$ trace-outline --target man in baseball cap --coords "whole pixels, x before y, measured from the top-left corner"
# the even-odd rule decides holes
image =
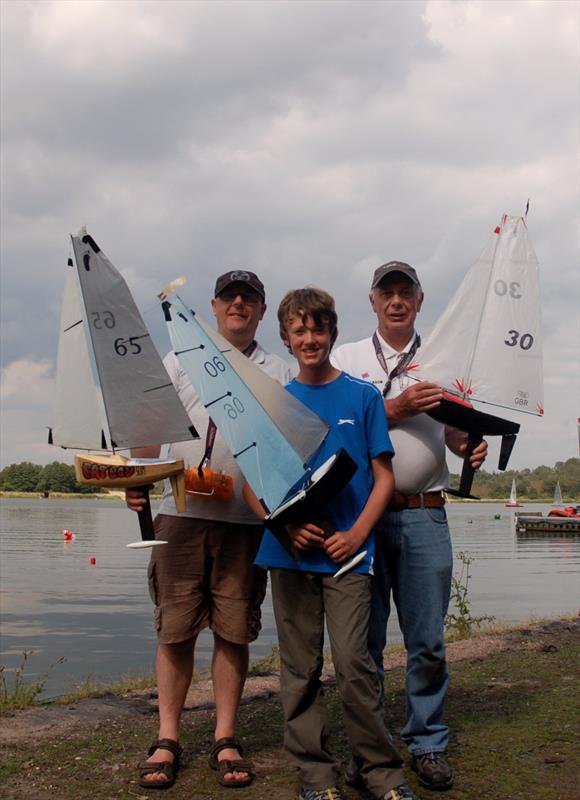
[[[203,629],[210,628],[213,635],[212,677],[216,711],[214,738],[208,760],[221,786],[236,788],[249,785],[255,776],[250,762],[242,758],[242,747],[234,731],[248,666],[248,647],[260,631],[260,608],[266,589],[266,572],[253,564],[264,530],[242,498],[243,477],[236,461],[225,445],[174,352],[170,352],[163,362],[194,427],[202,434],[199,440],[170,444],[169,454],[204,473],[204,467],[232,478],[233,495],[224,498],[220,493],[193,488],[187,494],[185,513],[178,512],[170,488],[166,489],[154,523],[157,537],[169,542],[165,548],[153,548],[149,572],[149,590],[155,605],[155,623],[158,640],[156,665],[159,703],[159,738],[150,747],[147,760],[139,765],[139,785],[147,789],[167,789],[173,784],[180,765],[182,751],[179,743],[181,717],[192,675],[197,636]],[[264,350],[256,340],[256,330],[266,310],[264,285],[255,273],[238,268],[218,277],[211,303],[218,332],[253,363],[284,386],[291,378],[290,368],[281,358]],[[145,500],[138,488],[126,492],[128,507],[139,512]],[[159,447],[142,449],[133,455],[158,457]]]
[[[263,284],[255,273],[247,270],[237,269],[223,274],[217,278],[215,288],[214,297],[221,295],[226,289],[230,289],[239,284],[238,288],[242,289],[246,288],[250,288],[260,296],[263,302],[265,302],[265,292]]]
[[[380,266],[375,270],[371,286],[371,290],[375,290],[378,286],[386,277],[395,273],[399,273],[407,277],[415,286],[420,287],[420,283],[415,269],[407,263],[398,261],[391,261]]]
[[[425,299],[416,270],[406,262],[390,261],[378,267],[373,274],[369,299],[378,325],[370,338],[338,347],[331,358],[336,366],[356,377],[371,382],[381,391],[395,454],[392,460],[396,492],[376,527],[375,555],[368,643],[381,686],[384,682],[383,654],[392,593],[407,650],[406,701],[407,719],[401,735],[412,756],[412,767],[418,774],[419,783],[428,789],[447,790],[453,786],[453,773],[446,756],[449,733],[443,714],[449,678],[445,655],[444,622],[449,602],[452,572],[452,549],[445,508],[444,490],[448,485],[446,448],[463,457],[467,436],[463,432],[447,428],[425,413],[439,406],[442,395],[440,387],[433,383],[409,381],[407,370],[420,355],[420,338],[414,324]],[[356,786],[360,781],[359,765],[354,755],[347,769],[346,782]],[[485,457],[488,443],[482,442],[471,455],[471,465],[478,469]]]

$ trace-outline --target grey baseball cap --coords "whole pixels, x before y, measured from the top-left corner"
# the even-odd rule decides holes
[[[415,269],[405,262],[395,261],[391,261],[382,265],[375,270],[372,282],[371,289],[375,289],[385,277],[393,273],[401,273],[410,279],[416,286],[420,287],[420,283]]]
[[[244,269],[238,269],[226,273],[218,277],[216,282],[214,296],[216,297],[229,286],[236,283],[246,283],[252,289],[259,294],[263,301],[265,301],[265,292],[264,285],[255,273]]]

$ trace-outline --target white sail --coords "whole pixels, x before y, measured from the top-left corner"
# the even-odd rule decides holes
[[[195,435],[186,412],[180,401],[127,286],[121,275],[89,236],[71,236],[75,255],[88,329],[94,354],[111,441],[112,449],[133,448],[191,439]],[[71,396],[77,401],[77,388]]]
[[[557,506],[563,506],[563,500],[562,493],[559,480],[556,485],[552,505]]]
[[[543,377],[538,262],[531,244],[523,218],[504,215],[491,240],[479,259],[469,271],[430,335],[418,351],[417,362],[410,367],[412,377],[437,383],[446,390],[465,399],[539,415],[543,414]]]
[[[517,501],[516,484],[515,479],[513,479],[512,482],[509,501],[509,504],[513,505],[517,505]]]
[[[325,423],[279,384],[234,347],[202,318],[196,313],[195,318],[206,333],[227,359],[233,368],[247,385],[251,387],[252,393],[286,440],[300,456],[303,462],[307,461],[325,437],[328,427]]]
[[[305,475],[307,459],[314,453],[328,432],[328,426],[273,379],[268,376],[205,323],[176,296],[174,300],[163,304],[171,340],[177,357],[253,490],[271,511],[278,507],[289,491]]]
[[[59,446],[84,449],[99,449],[103,447],[103,436],[102,415],[98,402],[98,395],[91,368],[84,323],[84,313],[81,307],[76,275],[71,263],[66,280],[61,315],[51,439],[52,443]]]

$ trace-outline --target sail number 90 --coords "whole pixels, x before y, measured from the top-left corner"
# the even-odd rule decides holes
[[[244,405],[238,397],[233,396],[229,402],[227,402],[223,405],[223,409],[230,419],[235,419],[245,411]],[[219,373],[225,372],[226,368],[225,364],[218,356],[214,356],[210,361],[205,361],[203,365],[206,372],[209,376],[213,378],[217,377]]]
[[[520,336],[519,332],[515,330],[507,331],[511,338],[504,340],[505,344],[511,347],[514,347],[519,344],[520,348],[525,351],[530,350],[534,341],[534,337],[529,333],[525,333]]]
[[[218,356],[214,356],[212,360],[204,362],[204,368],[208,375],[213,378],[217,377],[219,372],[224,373],[226,368],[225,365]]]

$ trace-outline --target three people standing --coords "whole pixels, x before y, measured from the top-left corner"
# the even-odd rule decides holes
[[[322,316],[316,305],[297,306],[280,321],[283,337],[298,360],[300,372],[296,393],[324,418],[328,410],[315,408],[318,377],[324,373],[321,386],[333,384],[343,374],[375,385],[381,394],[373,402],[387,418],[393,447],[394,493],[372,521],[375,529],[374,575],[371,585],[368,649],[376,667],[377,689],[382,700],[384,674],[383,655],[392,594],[408,654],[406,681],[407,719],[402,733],[421,785],[431,789],[450,789],[454,780],[445,755],[449,732],[442,718],[448,679],[444,640],[444,621],[450,597],[452,553],[442,491],[447,487],[446,446],[459,456],[466,451],[466,436],[433,420],[426,412],[436,408],[443,394],[434,383],[409,384],[405,373],[421,343],[414,324],[423,302],[423,293],[415,270],[403,262],[390,262],[375,270],[369,298],[379,326],[371,338],[339,347],[328,361],[336,333],[334,308],[324,306]],[[179,762],[179,722],[191,676],[195,641],[200,629],[210,626],[214,634],[213,676],[216,705],[215,743],[208,760],[224,786],[246,785],[254,778],[251,764],[242,760],[241,747],[233,732],[247,669],[249,644],[259,632],[259,607],[265,591],[265,574],[253,565],[263,530],[241,505],[241,476],[223,444],[218,456],[218,437],[214,458],[235,480],[236,504],[208,512],[208,501],[197,500],[179,517],[166,496],[156,523],[160,538],[169,540],[169,547],[155,549],[150,568],[150,588],[155,604],[159,643],[157,658],[160,718],[159,736],[142,768],[140,784],[149,788],[163,788],[173,782]],[[264,288],[255,273],[235,271],[218,278],[212,306],[220,333],[273,377],[287,384],[290,372],[281,360],[266,354],[255,344],[254,333],[266,309]],[[355,746],[346,781],[354,786],[362,779],[376,797],[415,797],[401,779],[400,762],[385,731],[383,765]],[[208,426],[208,416],[172,353],[165,359],[168,371],[196,428],[204,433]],[[301,798],[339,797],[330,780],[334,763],[324,749],[321,770],[310,772],[301,764]],[[304,525],[291,533],[299,550],[321,547],[338,563],[350,553],[350,545],[335,535],[324,545],[317,531]],[[276,567],[273,584],[279,601],[287,589],[284,573],[297,571],[295,565]],[[236,555],[237,569],[220,569],[220,560],[242,538],[245,549]],[[179,453],[180,445],[172,445],[172,454],[192,462],[203,460],[203,445],[188,444],[196,453]],[[488,447],[484,441],[471,456],[472,465],[480,467]],[[324,616],[327,600],[323,576],[316,591]],[[369,439],[368,465],[389,446],[388,437],[376,454]],[[250,601],[237,614],[234,596],[241,591]],[[140,497],[127,491],[129,506],[138,511]],[[325,340],[320,345],[303,347],[300,338]],[[286,741],[292,742],[291,713],[287,713]],[[237,586],[238,581],[251,581],[253,588]],[[231,591],[222,603],[223,590],[231,583]],[[282,605],[277,600],[277,617],[283,617]],[[167,554],[175,545],[176,559]],[[285,626],[279,632],[282,648]],[[192,594],[200,600],[182,599]],[[137,455],[156,455],[148,450]]]

